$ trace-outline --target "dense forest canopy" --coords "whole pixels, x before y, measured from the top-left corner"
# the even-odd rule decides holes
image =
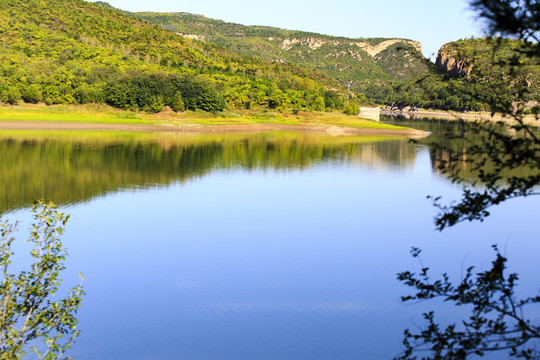
[[[222,22],[191,14],[130,13],[116,9],[103,2],[92,3],[81,0],[19,1],[7,0],[0,2],[0,103],[8,104],[27,103],[65,104],[106,103],[117,108],[158,112],[169,106],[174,111],[201,109],[214,112],[229,109],[327,110],[338,109],[350,114],[358,113],[358,105],[370,102],[384,105],[466,111],[491,111],[490,103],[512,100],[518,93],[527,92],[530,103],[527,112],[538,112],[540,71],[539,63],[515,57],[522,42],[515,40],[467,39],[445,45],[438,56],[464,67],[458,71],[431,64],[421,57],[413,42],[400,42],[388,45],[373,57],[360,47],[352,52],[347,41],[358,40],[369,46],[383,45],[388,39],[349,39],[263,27],[250,27]],[[197,41],[174,33],[183,31],[206,36],[206,41]],[[291,41],[292,51],[283,50],[284,41]],[[517,74],[512,65],[524,61]],[[347,84],[367,95],[346,89]],[[342,54],[337,57],[319,55],[321,51],[327,54]],[[490,44],[498,40],[495,54]]]
[[[327,108],[343,109],[349,103],[356,103],[364,99],[340,86],[336,81],[314,70],[290,64],[278,64],[256,58],[239,55],[214,45],[190,40],[146,22],[83,0],[33,0],[23,1],[8,0],[0,2],[0,37],[3,45],[0,51],[0,103],[16,104],[22,100],[29,103],[66,104],[104,102],[116,107],[158,112],[168,105],[174,110],[197,109],[219,112],[227,106],[233,109],[258,107],[269,108],[289,108],[323,110]]]

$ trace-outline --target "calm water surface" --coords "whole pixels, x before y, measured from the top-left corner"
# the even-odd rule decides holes
[[[62,204],[61,208],[72,215],[64,241],[70,252],[65,283],[75,285],[77,272],[84,272],[86,296],[79,316],[82,333],[71,353],[77,359],[195,359],[199,360],[388,359],[399,353],[403,329],[422,324],[421,312],[435,309],[444,323],[460,317],[465,312],[438,303],[402,304],[398,298],[409,291],[395,280],[398,271],[419,269],[419,264],[408,255],[412,245],[424,249],[423,262],[437,273],[445,271],[457,279],[470,264],[486,270],[494,256],[489,246],[497,243],[510,258],[511,270],[522,274],[520,291],[530,294],[539,292],[538,258],[539,250],[538,199],[517,199],[494,209],[485,223],[465,223],[438,234],[431,221],[436,212],[426,195],[441,195],[449,201],[459,198],[460,190],[434,168],[446,154],[444,150],[433,151],[426,140],[416,144],[401,139],[327,137],[304,134],[275,134],[212,136],[71,133],[3,132],[0,147],[1,212],[8,219],[23,219],[25,228],[30,220],[28,208],[34,198],[47,198]],[[425,120],[414,125],[434,132],[431,140],[446,143],[447,138],[438,134],[448,126],[459,132],[467,125]],[[447,143],[450,152],[461,145]]]

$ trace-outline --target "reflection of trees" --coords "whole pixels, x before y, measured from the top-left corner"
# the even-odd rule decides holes
[[[370,144],[362,147],[361,150],[356,153],[353,159],[353,162],[362,166],[368,166],[373,168],[386,169],[393,168],[394,170],[412,167],[416,159],[417,147],[407,141],[398,141],[388,141]]]
[[[432,147],[430,150],[430,156],[431,166],[434,171],[442,175],[451,168],[458,170],[463,177],[463,178],[472,180],[476,177],[468,165],[466,151],[466,149],[456,150],[437,147]],[[461,160],[456,160],[458,158]]]
[[[457,174],[468,184],[482,184],[478,171],[483,170],[486,174],[494,171],[496,166],[489,158],[478,152],[471,153],[470,148],[475,147],[482,147],[489,139],[489,131],[481,131],[476,123],[460,120],[455,120],[428,118],[413,120],[403,117],[394,117],[384,116],[383,121],[394,124],[411,127],[431,132],[430,136],[417,141],[429,147],[431,166],[434,172],[446,178],[452,173]],[[503,181],[513,176],[524,177],[532,174],[530,167],[524,168],[516,167],[511,169],[505,169],[500,172]],[[517,136],[516,132],[507,126],[495,123],[488,127],[490,131]],[[482,161],[486,161],[481,169],[476,168]],[[500,148],[501,154],[507,150]],[[536,133],[540,131],[535,128]]]
[[[0,178],[4,192],[0,200],[0,212],[11,209],[29,205],[34,199],[48,199],[62,204],[85,201],[108,192],[133,186],[146,186],[150,184],[169,184],[173,181],[181,181],[204,174],[213,163],[220,150],[218,146],[174,148],[164,151],[159,145],[111,144],[100,147],[52,141],[36,142],[26,142],[1,142],[2,163],[0,165]]]
[[[448,134],[441,136],[435,136],[431,139],[434,140],[430,145],[430,154],[431,166],[434,171],[446,177],[451,178],[451,174],[457,174],[465,183],[482,185],[483,181],[481,177],[481,173],[487,174],[494,173],[498,166],[490,157],[483,153],[476,151],[470,151],[471,148],[481,146],[487,142],[488,132],[480,132],[472,131],[465,137],[455,138]],[[499,173],[501,184],[513,177],[524,177],[532,175],[531,167],[517,166],[515,167],[502,169]],[[502,126],[498,126],[491,129],[495,131],[508,134],[509,129]],[[506,150],[501,147],[499,151],[502,155]]]
[[[95,136],[58,136],[25,134],[24,136],[13,133],[0,142],[0,181],[2,185],[0,196],[0,213],[29,205],[36,199],[47,199],[62,204],[82,202],[111,192],[134,187],[143,188],[157,186],[166,186],[172,183],[185,181],[202,176],[218,168],[271,169],[303,169],[322,162],[352,162],[375,166],[401,166],[414,163],[414,148],[404,140],[387,140],[374,138],[317,136],[304,134],[263,134],[216,136],[176,136],[128,137],[124,138]]]

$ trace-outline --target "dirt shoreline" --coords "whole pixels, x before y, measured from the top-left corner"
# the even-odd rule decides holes
[[[450,119],[457,120],[461,119],[471,121],[481,121],[486,120],[491,121],[511,123],[515,121],[510,117],[504,117],[499,114],[494,114],[493,117],[490,113],[480,112],[456,112],[446,111],[448,112],[426,110],[422,109],[417,111],[383,110],[381,110],[381,115],[386,115],[390,116],[395,115],[408,117],[413,119],[416,118],[431,118]],[[540,120],[535,119],[535,115],[528,115],[524,117],[524,123],[536,126],[540,126]]]
[[[128,124],[75,122],[53,121],[32,121],[0,120],[0,130],[42,130],[117,131],[140,132],[169,132],[192,133],[235,133],[250,132],[283,131],[313,132],[324,133],[332,135],[353,135],[376,136],[392,136],[410,138],[421,138],[429,135],[429,133],[419,130],[413,129],[393,129],[361,128],[330,126],[319,126],[279,124],[264,123],[256,124],[218,125],[200,125],[159,123],[153,124]]]

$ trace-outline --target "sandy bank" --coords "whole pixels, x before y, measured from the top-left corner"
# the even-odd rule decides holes
[[[247,124],[221,125],[200,125],[167,123],[145,124],[128,124],[76,122],[34,121],[12,121],[0,120],[0,129],[13,130],[44,130],[115,131],[156,132],[210,133],[228,133],[278,131],[296,131],[319,132],[334,135],[357,135],[391,137],[420,138],[430,135],[428,133],[420,130],[412,129],[396,129],[362,128],[329,126],[307,125],[273,124],[269,123]]]

